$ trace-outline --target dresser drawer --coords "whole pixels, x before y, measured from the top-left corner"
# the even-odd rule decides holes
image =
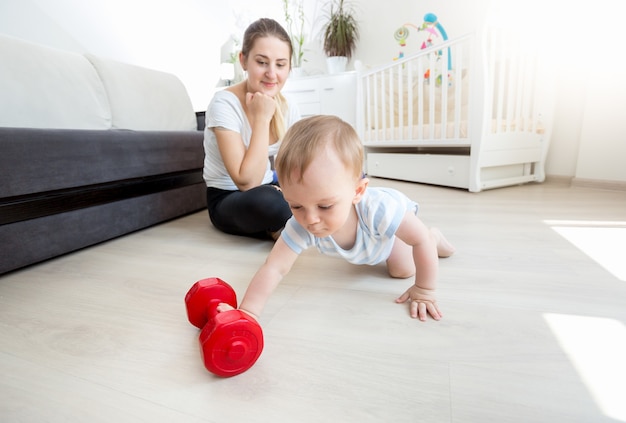
[[[321,105],[318,101],[313,103],[298,103],[298,108],[302,117],[306,117],[321,114]]]

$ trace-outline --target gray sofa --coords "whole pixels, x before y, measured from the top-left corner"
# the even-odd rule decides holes
[[[5,273],[199,210],[206,207],[205,186],[202,179],[203,151],[203,114],[194,112],[184,85],[174,75],[92,56],[49,48],[0,34],[0,139],[0,275]]]

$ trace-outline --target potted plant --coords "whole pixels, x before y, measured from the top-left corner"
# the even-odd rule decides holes
[[[344,0],[331,0],[328,4],[329,8],[327,16],[327,20],[322,29],[322,34],[323,49],[328,59],[327,61],[329,73],[336,73],[344,71],[348,62],[354,54],[359,37],[359,26],[355,16],[354,10],[351,5]]]

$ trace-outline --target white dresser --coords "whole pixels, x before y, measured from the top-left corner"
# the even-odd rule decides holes
[[[303,117],[319,114],[336,115],[356,128],[356,71],[337,74],[329,74],[301,77],[289,77],[282,91],[286,95],[296,101]]]

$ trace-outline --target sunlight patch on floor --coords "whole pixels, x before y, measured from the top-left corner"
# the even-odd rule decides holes
[[[626,261],[624,258],[624,251],[626,251],[626,222],[616,221],[544,221],[555,231],[570,242],[621,281],[626,281]]]
[[[593,317],[555,314],[545,314],[544,317],[555,336],[581,377],[600,409],[608,416],[619,421],[626,422],[626,402],[624,402],[624,392],[626,392],[626,363],[624,359],[626,355],[626,327],[619,321],[612,319]]]

